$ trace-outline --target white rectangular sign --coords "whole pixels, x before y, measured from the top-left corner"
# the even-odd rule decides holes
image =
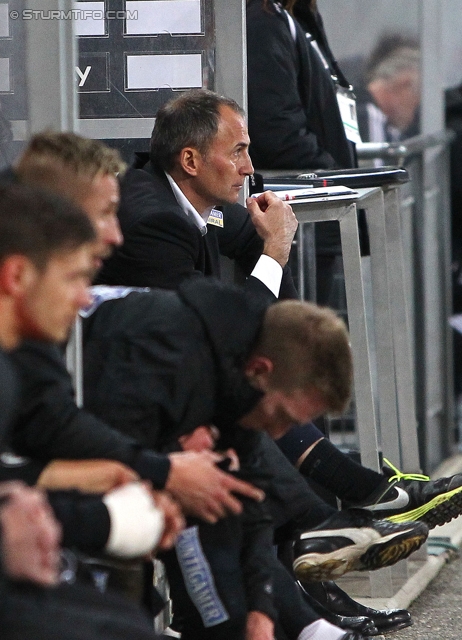
[[[126,35],[156,35],[165,33],[174,34],[194,34],[201,33],[201,0],[126,0],[127,15],[131,18],[126,20]]]
[[[8,92],[11,90],[10,81],[10,62],[9,58],[0,58],[0,92]]]
[[[9,37],[9,5],[1,2],[0,7],[0,38]]]
[[[75,34],[78,36],[102,36],[106,35],[105,22],[105,2],[95,1],[97,2],[74,2],[75,18]]]
[[[177,89],[198,88],[202,87],[202,55],[198,54],[143,55],[127,55],[127,90],[157,89],[166,88]]]

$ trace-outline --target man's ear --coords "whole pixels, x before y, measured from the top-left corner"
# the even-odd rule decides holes
[[[273,362],[267,357],[261,355],[255,354],[250,357],[245,366],[244,373],[251,385],[263,391],[267,390],[269,381],[274,368]]]
[[[191,147],[186,147],[180,151],[178,160],[181,167],[184,172],[191,176],[196,176],[198,172],[199,167],[202,160],[202,155],[195,148]]]
[[[5,293],[14,297],[20,297],[35,283],[37,271],[35,267],[29,259],[23,255],[18,254],[8,256],[0,266],[0,286]]]

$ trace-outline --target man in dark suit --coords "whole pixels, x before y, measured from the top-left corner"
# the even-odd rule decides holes
[[[106,263],[98,278],[100,283],[175,288],[187,277],[198,275],[220,276],[220,254],[233,258],[249,278],[246,285],[257,290],[269,289],[276,297],[297,297],[286,265],[297,222],[291,208],[269,192],[256,199],[247,199],[247,209],[236,203],[247,176],[254,172],[248,152],[250,142],[242,110],[234,101],[203,90],[188,93],[162,107],[158,113],[151,143],[151,154],[139,154],[135,167],[128,170],[121,184],[121,201],[119,216],[124,242]]]

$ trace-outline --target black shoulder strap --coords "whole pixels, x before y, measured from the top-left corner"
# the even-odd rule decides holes
[[[295,17],[305,31],[309,32],[320,47],[329,65],[332,74],[336,76],[340,85],[348,89],[351,86],[339,66],[337,61],[334,56],[328,42],[324,27],[322,18],[318,11],[314,12],[309,8],[307,3],[303,1],[299,1],[294,7],[293,11]]]

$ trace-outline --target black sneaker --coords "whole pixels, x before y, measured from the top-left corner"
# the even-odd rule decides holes
[[[323,523],[310,531],[301,533],[294,543],[294,554],[293,569],[298,580],[319,581],[335,579],[351,570],[373,570],[389,566],[407,557],[424,543],[428,535],[428,527],[422,522],[395,523],[375,519],[369,511],[360,509],[348,509],[335,514]]]
[[[369,498],[364,503],[354,506],[370,510],[376,518],[389,520],[396,523],[420,520],[424,522],[431,528],[448,522],[462,514],[462,474],[457,474],[448,478],[442,478],[432,481],[428,476],[417,474],[403,474],[387,460],[383,459],[391,469],[384,469],[384,473],[389,476]]]

